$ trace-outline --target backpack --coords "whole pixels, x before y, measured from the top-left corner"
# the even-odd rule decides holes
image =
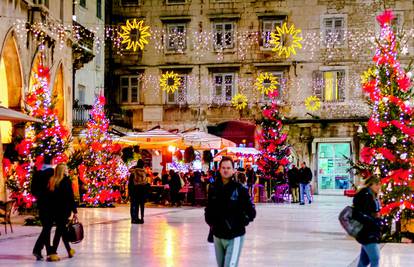
[[[362,229],[363,228],[363,224],[353,218],[354,209],[350,206],[346,206],[340,213],[338,218],[341,225],[347,233],[349,235],[355,238],[356,238]]]

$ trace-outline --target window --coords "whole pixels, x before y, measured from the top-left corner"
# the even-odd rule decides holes
[[[182,104],[187,102],[187,96],[186,98],[187,90],[187,75],[183,74],[181,75],[179,75],[180,81],[181,83],[177,90],[173,93],[167,93],[167,104]]]
[[[121,102],[124,103],[138,103],[139,101],[139,76],[122,76],[121,79],[120,90],[121,88]]]
[[[86,8],[86,0],[80,0],[79,2],[80,6],[81,6],[85,8]]]
[[[325,44],[329,44],[344,45],[345,41],[345,18],[344,16],[341,16],[337,17],[331,17],[323,18],[323,39]]]
[[[326,102],[341,102],[345,100],[345,70],[331,70],[327,71],[320,71],[314,72],[314,81],[313,79],[314,87],[314,94],[322,100]]]
[[[230,49],[234,47],[234,23],[232,22],[224,22],[220,23],[216,22],[215,24],[214,22],[214,45],[215,49]]]
[[[97,7],[96,5],[97,9],[97,17],[101,19],[102,17],[102,0],[97,0]]]
[[[213,101],[216,102],[230,102],[233,97],[235,94],[235,73],[215,73],[213,76],[214,81],[213,96]]]
[[[283,72],[281,72],[271,71],[270,73],[274,76],[276,77],[278,83],[277,85],[278,95],[277,99],[282,99],[282,96],[284,87]],[[271,100],[270,99],[267,94],[262,94],[262,100],[263,102],[267,102]]]
[[[140,0],[121,0],[121,5],[124,6],[136,6],[140,5]]]
[[[170,51],[176,51],[181,52],[185,50],[186,48],[186,25],[184,24],[167,24],[167,39],[166,37],[167,45],[167,50]]]
[[[84,105],[85,104],[85,100],[86,88],[84,85],[78,84],[78,97],[79,103],[80,105]]]
[[[185,4],[186,2],[186,0],[166,0],[166,3],[169,4]]]
[[[260,45],[264,48],[271,48],[270,40],[271,38],[271,32],[274,32],[277,26],[281,27],[283,23],[283,20],[269,19],[263,19],[262,22],[262,45]]]

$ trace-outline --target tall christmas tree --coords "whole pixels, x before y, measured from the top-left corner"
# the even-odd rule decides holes
[[[373,60],[375,65],[363,74],[363,88],[369,97],[369,103],[372,108],[372,113],[367,124],[366,130],[361,136],[365,146],[361,151],[359,169],[362,176],[367,179],[375,175],[381,179],[382,187],[381,201],[382,205],[381,213],[384,217],[387,225],[391,226],[393,221],[398,222],[402,218],[412,218],[414,207],[414,182],[413,175],[414,151],[414,126],[413,119],[414,109],[413,105],[412,74],[409,70],[402,67],[399,61],[399,43],[391,25],[394,17],[392,11],[386,11],[376,18],[381,27],[380,37],[377,41],[377,48]]]
[[[83,146],[84,151],[82,164],[78,168],[80,179],[86,183],[87,191],[83,196],[83,201],[89,206],[108,206],[121,197],[120,190],[126,183],[128,175],[128,170],[121,158],[121,146],[118,144],[113,144],[111,136],[108,132],[109,126],[109,121],[104,113],[105,97],[99,96],[94,104],[90,119],[87,125],[87,129],[86,140]]]
[[[25,131],[25,136],[20,138],[15,147],[15,156],[8,157],[7,153],[3,161],[4,173],[7,179],[6,183],[11,193],[10,198],[15,199],[19,207],[24,208],[30,208],[35,200],[30,191],[32,175],[35,168],[39,169],[42,167],[45,155],[54,158],[55,163],[63,162],[67,160],[65,152],[68,144],[69,132],[58,120],[58,111],[54,109],[50,88],[50,79],[49,68],[39,65],[37,72],[33,75],[33,85],[26,94],[25,101],[28,114],[43,121],[41,122],[27,123]]]
[[[258,136],[258,142],[260,147],[261,155],[257,163],[265,178],[270,179],[274,178],[279,166],[283,166],[285,168],[289,161],[287,157],[290,155],[290,147],[286,144],[287,134],[282,133],[283,128],[282,119],[276,99],[277,95],[277,90],[268,94],[272,102],[267,104],[262,109],[262,118],[256,122],[261,127],[260,133]]]

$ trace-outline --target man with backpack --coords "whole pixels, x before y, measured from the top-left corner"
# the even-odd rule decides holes
[[[227,157],[223,157],[219,165],[219,174],[214,184],[210,186],[208,194],[208,202],[205,211],[205,219],[210,228],[213,235],[217,264],[219,267],[238,266],[238,263],[246,231],[245,227],[254,220],[256,213],[254,205],[251,200],[247,188],[235,181],[234,172],[234,163],[232,159]]]
[[[131,219],[131,224],[144,224],[144,210],[147,194],[147,186],[148,180],[144,168],[144,163],[142,159],[138,159],[136,166],[130,169],[130,177],[128,187],[131,209],[130,207]],[[140,208],[141,218],[138,217]]]

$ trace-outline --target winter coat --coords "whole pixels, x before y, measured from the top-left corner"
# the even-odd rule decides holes
[[[312,178],[312,172],[310,168],[308,167],[304,167],[306,168],[300,168],[299,171],[299,183],[302,184],[309,184],[311,182]]]
[[[370,188],[363,188],[355,195],[353,200],[354,210],[353,215],[354,219],[358,221],[363,224],[363,228],[356,238],[359,243],[364,244],[375,243],[379,243],[381,236],[381,229],[380,225],[381,221],[380,219],[375,217],[375,215],[380,209],[380,205],[378,200],[373,193]]]
[[[211,228],[213,235],[219,238],[228,239],[232,239],[245,234],[245,228],[250,222],[254,220],[256,213],[255,207],[251,200],[247,189],[237,182],[233,180],[224,185],[220,177],[217,178],[215,183],[209,186],[207,207],[205,209],[205,221]]]
[[[50,178],[54,175],[54,170],[51,165],[46,164],[39,170],[35,170],[32,180],[31,187],[31,191],[37,200],[37,206],[39,210],[40,216],[49,213],[51,209],[50,203],[48,199],[48,192],[49,194],[48,186]]]
[[[49,203],[51,203],[52,209],[52,213],[57,220],[62,219],[66,220],[70,217],[72,212],[77,214],[77,210],[72,187],[72,183],[69,177],[65,176],[61,182],[57,185],[54,191],[49,191]]]
[[[295,188],[299,187],[299,171],[296,167],[291,169],[290,169],[287,174],[288,176],[288,181],[289,185],[291,188]]]
[[[140,168],[131,168],[130,171],[130,176],[128,185],[128,189],[130,197],[135,198],[139,198],[143,200],[145,200],[147,196],[148,186],[148,180],[144,169]]]

